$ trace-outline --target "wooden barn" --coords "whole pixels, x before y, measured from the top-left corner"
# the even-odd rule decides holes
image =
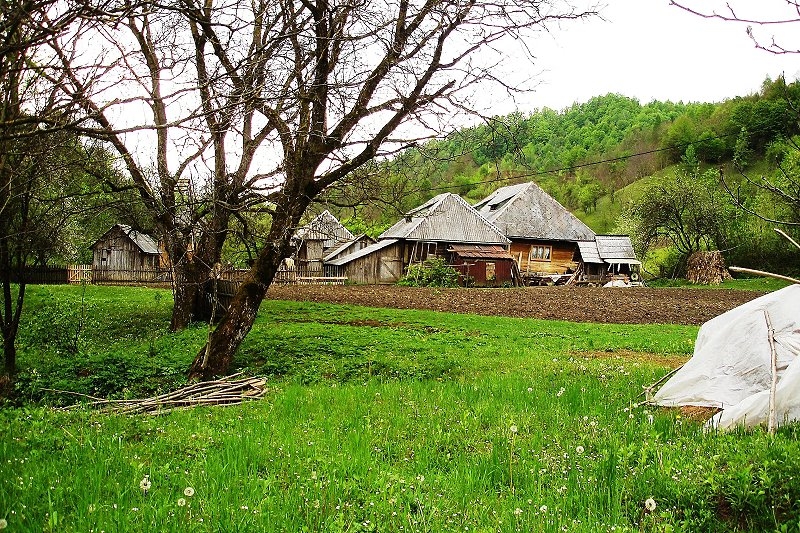
[[[355,239],[354,235],[342,225],[336,217],[326,210],[296,231],[293,238],[297,252],[293,259],[296,268],[302,271],[316,271],[321,273],[323,269],[323,261],[325,256],[330,254],[331,250]]]
[[[158,242],[154,237],[133,229],[128,225],[116,224],[99,238],[91,247],[93,251],[93,260],[92,267],[94,281],[137,280],[143,273],[152,274],[163,266],[162,256]]]
[[[474,206],[480,214],[500,230],[511,242],[509,253],[516,261],[522,276],[528,282],[536,283],[541,281],[554,282],[567,281],[578,266],[575,256],[579,241],[594,241],[595,233],[557,201],[533,182],[501,187]]]
[[[453,264],[454,253],[452,246],[457,245],[487,245],[499,247],[495,255],[506,253],[505,261],[511,260],[511,256],[507,255],[508,239],[459,196],[451,193],[444,193],[435,197],[408,213],[398,222],[379,236],[378,242],[351,254],[327,261],[326,265],[339,268],[341,273],[351,282],[368,284],[393,283],[399,281],[410,264],[423,261],[430,257],[440,257]],[[495,284],[510,283],[514,281],[504,268],[498,268],[495,261],[494,279],[488,280]]]
[[[604,284],[615,279],[635,283],[641,283],[640,266],[641,262],[637,259],[629,236],[625,235],[597,235],[594,241],[579,241],[575,259],[579,265],[577,279],[579,283]]]

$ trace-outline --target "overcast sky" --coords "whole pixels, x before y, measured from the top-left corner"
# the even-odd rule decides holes
[[[605,20],[596,19],[586,22],[570,22],[537,40],[532,47],[537,56],[536,65],[543,71],[536,77],[539,82],[535,92],[518,99],[516,106],[525,112],[546,106],[558,110],[577,102],[582,104],[594,96],[615,93],[636,98],[643,104],[655,100],[715,102],[756,92],[767,75],[774,78],[784,72],[789,81],[800,77],[800,54],[774,55],[756,48],[746,32],[747,24],[705,19],[669,5],[669,0],[606,0],[606,5],[601,12]],[[749,4],[756,12],[736,12],[740,17],[765,18],[793,15],[786,8],[786,0],[740,0],[740,7],[733,2],[736,9]],[[755,34],[768,43],[773,35],[788,45],[800,46],[800,37],[791,42],[790,27],[800,29],[799,23],[754,28]],[[692,7],[725,10],[725,2],[714,0],[686,0]],[[498,114],[513,111],[514,104],[508,101],[497,101]]]

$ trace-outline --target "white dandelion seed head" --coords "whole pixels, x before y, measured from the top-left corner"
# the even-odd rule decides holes
[[[583,454],[585,450],[583,446],[582,445],[578,445],[576,448],[577,455],[578,454]]]
[[[516,509],[515,507],[514,514],[517,516],[521,515],[523,511],[522,510],[521,508],[517,507]]]
[[[8,525],[8,523],[6,519],[2,518],[0,518],[0,529],[5,529]]]
[[[539,509],[540,512],[542,513],[546,513],[548,509],[547,505],[542,505]]]
[[[143,479],[141,480],[139,485],[141,490],[145,493],[147,493],[150,489],[152,485],[152,484],[149,479],[149,475],[145,475]]]
[[[192,497],[195,493],[195,489],[189,486],[184,489],[184,495],[188,497]]]
[[[518,427],[515,425],[511,425],[510,428],[511,433],[517,433],[518,431]]]
[[[657,505],[656,504],[655,500],[653,498],[649,498],[645,501],[644,506],[645,504],[645,509],[649,512],[651,512],[655,510]]]
[[[177,500],[177,504],[179,507],[183,507],[186,506],[186,502],[187,503],[185,498],[180,498]]]

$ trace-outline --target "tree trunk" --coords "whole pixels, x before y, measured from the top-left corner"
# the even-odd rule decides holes
[[[202,303],[205,295],[204,291],[205,283],[209,276],[210,268],[196,260],[180,260],[173,266],[173,289],[174,303],[170,327],[172,331],[178,331],[187,328],[193,321],[205,319]]]
[[[283,254],[273,248],[268,248],[260,256],[242,284],[237,291],[228,309],[209,338],[207,344],[200,350],[188,371],[188,378],[195,380],[208,380],[227,373],[235,354],[244,338],[252,328],[260,306],[283,258]]]
[[[305,194],[285,195],[286,200],[276,207],[267,241],[270,244],[264,247],[243,282],[238,289],[227,311],[223,316],[215,330],[210,334],[206,345],[201,349],[187,372],[189,379],[196,380],[208,380],[227,373],[237,350],[252,327],[261,303],[283,259],[289,256],[293,231],[311,200],[310,196]]]
[[[16,356],[15,335],[7,332],[4,327],[3,336],[4,368],[6,374],[10,376],[15,374],[16,370]]]

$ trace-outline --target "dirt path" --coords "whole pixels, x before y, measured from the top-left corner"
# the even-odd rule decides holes
[[[511,289],[434,289],[391,286],[329,286],[297,285],[297,286],[271,286],[268,295],[274,299],[323,302],[403,309],[419,309],[488,315],[562,320],[578,322],[626,323],[633,324],[661,323],[698,325],[724,312],[761,295],[759,292],[722,289],[654,289],[648,288],[614,289],[574,287],[535,287]]]

